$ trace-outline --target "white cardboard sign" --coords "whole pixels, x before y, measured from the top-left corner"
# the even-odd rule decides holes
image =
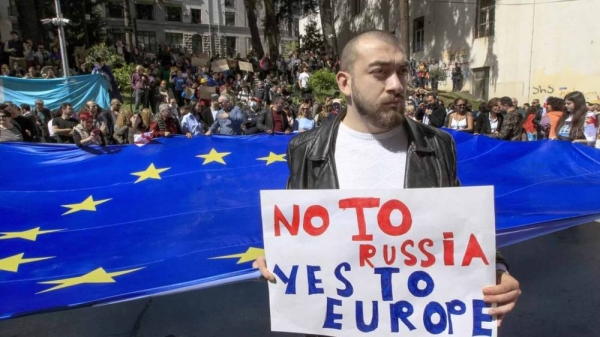
[[[330,336],[496,336],[496,319],[486,314],[489,309],[483,301],[482,288],[495,284],[495,225],[493,187],[465,187],[461,188],[386,190],[296,190],[261,191],[262,216],[267,264],[276,277],[278,282],[269,285],[272,330]]]

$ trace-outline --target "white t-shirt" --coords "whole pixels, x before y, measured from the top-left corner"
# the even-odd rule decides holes
[[[403,189],[408,145],[408,137],[403,125],[381,134],[368,134],[355,131],[341,123],[338,131],[335,148],[335,158],[336,168],[340,189]]]
[[[588,143],[595,143],[596,137],[598,130],[598,122],[593,112],[589,111],[586,115],[585,120],[583,127],[583,132],[586,139]],[[568,139],[570,137],[570,133],[572,121],[572,115],[569,115],[561,128],[558,132],[558,136],[564,139]]]
[[[299,75],[300,87],[303,88],[307,88],[308,84],[308,81],[310,76],[308,73],[304,72]]]
[[[498,131],[498,124],[499,120],[497,116],[495,119],[494,119],[490,113],[489,119],[490,123],[490,130],[491,132]]]
[[[48,126],[49,136],[54,136],[53,127],[53,119],[50,119],[49,123],[48,121]]]

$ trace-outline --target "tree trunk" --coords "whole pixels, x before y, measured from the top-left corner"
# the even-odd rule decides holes
[[[402,41],[402,45],[405,51],[407,58],[410,59],[409,31],[409,0],[400,0],[399,8],[400,12],[400,17],[398,30],[400,34],[400,37]]]
[[[265,14],[265,18],[264,33],[269,49],[269,56],[273,63],[276,61],[279,55],[279,51],[280,33],[279,24],[276,13],[274,0],[264,0]]]
[[[24,39],[30,38],[37,43],[45,40],[42,34],[43,30],[40,30],[40,20],[44,18],[38,17],[37,9],[35,0],[18,0],[20,1],[15,1],[15,3],[18,15],[18,23],[21,30],[21,38]],[[56,17],[53,14],[52,17]]]
[[[132,32],[133,34],[132,23],[131,25],[132,20],[131,11],[130,0],[123,0],[124,14],[124,22],[126,41],[127,48],[129,51],[133,51]]]
[[[326,49],[327,53],[333,56],[339,55],[338,48],[337,33],[336,35],[334,24],[333,16],[332,0],[321,0],[320,5],[320,16],[323,33],[326,42]]]
[[[256,0],[244,0],[244,3],[249,27],[251,35],[252,47],[256,57],[263,58],[264,52],[258,27],[258,20],[256,14]]]

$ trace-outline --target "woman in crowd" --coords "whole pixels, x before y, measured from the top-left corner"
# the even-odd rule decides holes
[[[94,145],[99,145],[103,146],[107,144],[103,134],[99,128],[94,127],[93,118],[92,114],[86,111],[79,114],[79,118],[80,122],[73,130],[73,138],[75,143],[78,147],[82,147]]]
[[[454,130],[469,132],[473,132],[474,125],[473,118],[472,114],[467,110],[467,101],[461,98],[456,98],[454,104],[456,110],[448,116],[448,122],[447,127]]]
[[[534,106],[535,107],[529,107],[529,108],[526,112],[526,117],[523,123],[523,129],[525,130],[527,137],[527,141],[532,141],[537,140],[537,127],[535,123],[534,124],[534,120],[538,112],[538,108]]]
[[[564,100],[565,102],[565,112],[558,121],[556,130],[558,130],[556,139],[570,141],[576,143],[582,143],[594,146],[598,129],[598,123],[593,113],[588,111],[584,95],[579,90],[566,95]]]
[[[119,114],[116,121],[115,131],[113,137],[117,142],[119,144],[128,144],[128,130],[131,126],[130,118],[131,118],[133,114],[130,110],[122,109]]]
[[[6,109],[2,109],[0,112],[0,142],[23,142],[23,136],[22,131],[20,127],[17,123],[13,121],[11,113]]]
[[[315,121],[311,118],[310,109],[306,104],[302,104],[298,112],[298,116],[295,121],[294,126],[294,130],[301,132],[307,131],[313,129],[315,126]]]
[[[556,127],[560,119],[564,113],[564,100],[560,98],[551,96],[547,98],[546,103],[546,113],[542,119],[540,125],[544,134],[546,138],[554,140],[557,139]]]

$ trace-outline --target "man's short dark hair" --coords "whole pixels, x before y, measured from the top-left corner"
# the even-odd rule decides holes
[[[387,31],[379,30],[372,30],[361,33],[350,40],[345,46],[342,51],[341,56],[341,70],[347,72],[351,72],[356,59],[357,50],[360,43],[364,38],[374,39],[397,46],[398,48],[402,48],[401,42],[399,38]]]
[[[70,103],[62,103],[60,107],[60,109],[61,111],[67,109],[68,107],[72,107],[72,104]]]
[[[511,98],[507,96],[503,96],[505,97],[501,97],[500,100],[501,105],[509,107],[513,107],[513,103]]]
[[[431,92],[430,92],[428,93],[427,93],[425,97],[433,97],[433,99],[436,99],[436,97],[435,93]]]

